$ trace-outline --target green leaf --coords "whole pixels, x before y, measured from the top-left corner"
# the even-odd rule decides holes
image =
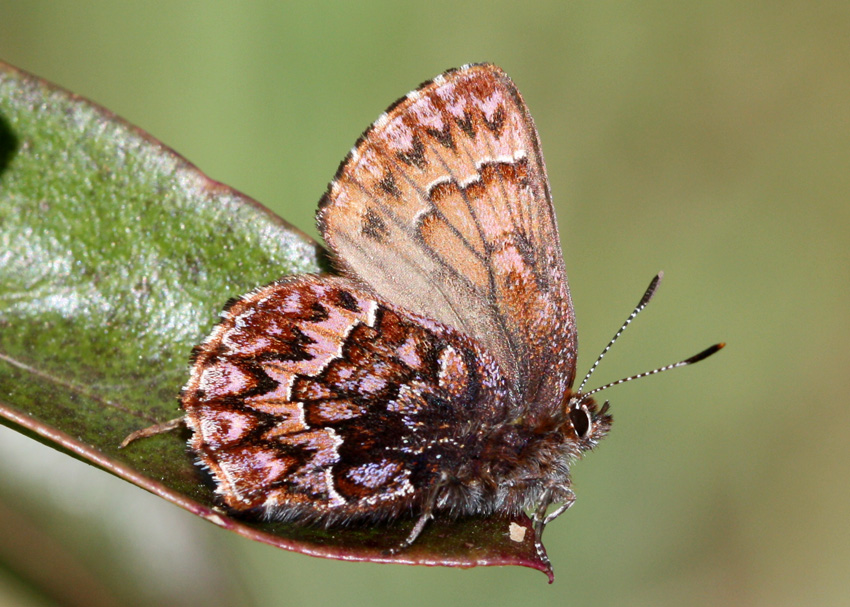
[[[406,537],[413,521],[378,527],[328,530],[277,523],[257,523],[229,517],[216,506],[212,487],[186,450],[186,430],[157,435],[118,449],[123,438],[133,431],[180,416],[177,397],[186,378],[189,353],[212,329],[225,301],[289,273],[318,272],[326,265],[321,247],[255,201],[207,177],[179,155],[101,107],[0,62],[0,421],[128,480],[222,526],[259,541],[310,554],[334,558],[456,566],[521,564],[552,574],[547,558],[534,548],[534,535],[526,516],[513,520],[528,531],[523,541],[509,539],[510,518],[433,522],[410,549],[389,557],[383,552]]]

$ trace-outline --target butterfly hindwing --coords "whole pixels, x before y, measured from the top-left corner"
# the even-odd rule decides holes
[[[321,519],[326,522],[360,516],[384,518],[421,505],[449,462],[455,465],[478,447],[470,443],[477,426],[501,420],[507,385],[500,377],[497,365],[471,340],[438,323],[411,315],[366,293],[351,280],[339,277],[302,276],[281,280],[245,296],[224,312],[221,323],[197,350],[194,370],[182,396],[188,424],[194,432],[191,446],[217,482],[219,496],[232,511],[253,511],[282,520]]]

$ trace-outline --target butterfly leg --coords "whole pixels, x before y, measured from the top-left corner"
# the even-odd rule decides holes
[[[410,547],[416,540],[424,529],[427,523],[434,517],[433,513],[435,505],[437,504],[440,491],[446,484],[446,478],[442,477],[434,486],[423,508],[422,513],[417,520],[407,538],[401,544],[394,548],[387,551],[390,555],[396,554]]]
[[[389,550],[389,554],[394,555],[410,547],[420,535],[428,521],[432,519],[433,515],[432,511],[428,509],[421,514],[407,538],[399,545]]]
[[[185,424],[185,417],[180,417],[169,421],[153,425],[133,432],[126,436],[119,446],[119,449],[123,449],[132,442],[136,440],[171,431]]]
[[[547,525],[569,509],[573,505],[576,500],[576,496],[572,490],[568,489],[567,488],[564,502],[555,510],[544,518],[543,525]]]
[[[569,509],[574,503],[576,499],[574,492],[570,488],[557,487],[559,488],[551,487],[546,490],[541,499],[537,509],[533,516],[534,528],[537,541],[540,541],[544,527]],[[547,515],[548,508],[554,501],[558,501],[562,502],[553,512]],[[559,495],[555,497],[556,490]]]

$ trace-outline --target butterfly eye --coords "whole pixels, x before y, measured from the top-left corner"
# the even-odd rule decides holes
[[[581,406],[580,408],[572,407],[569,412],[569,418],[572,426],[579,438],[583,439],[586,438],[589,433],[592,421],[589,412],[585,406]]]

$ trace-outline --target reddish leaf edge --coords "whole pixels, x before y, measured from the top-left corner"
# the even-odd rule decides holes
[[[176,491],[170,489],[130,467],[117,462],[96,449],[58,430],[12,408],[0,401],[0,415],[8,421],[27,430],[89,463],[152,493],[218,526],[253,540],[274,546],[278,548],[311,556],[346,561],[468,568],[479,566],[522,566],[537,570],[547,575],[550,585],[554,580],[554,572],[542,544],[536,541],[532,521],[525,515],[502,519],[507,523],[514,523],[524,528],[526,537],[523,541],[535,542],[535,558],[520,558],[517,554],[476,559],[457,557],[434,558],[431,553],[426,552],[424,556],[416,556],[419,551],[413,550],[391,555],[379,548],[367,547],[342,550],[332,544],[325,546],[302,540],[290,540],[281,536],[266,532],[230,516],[224,512],[197,502]]]

